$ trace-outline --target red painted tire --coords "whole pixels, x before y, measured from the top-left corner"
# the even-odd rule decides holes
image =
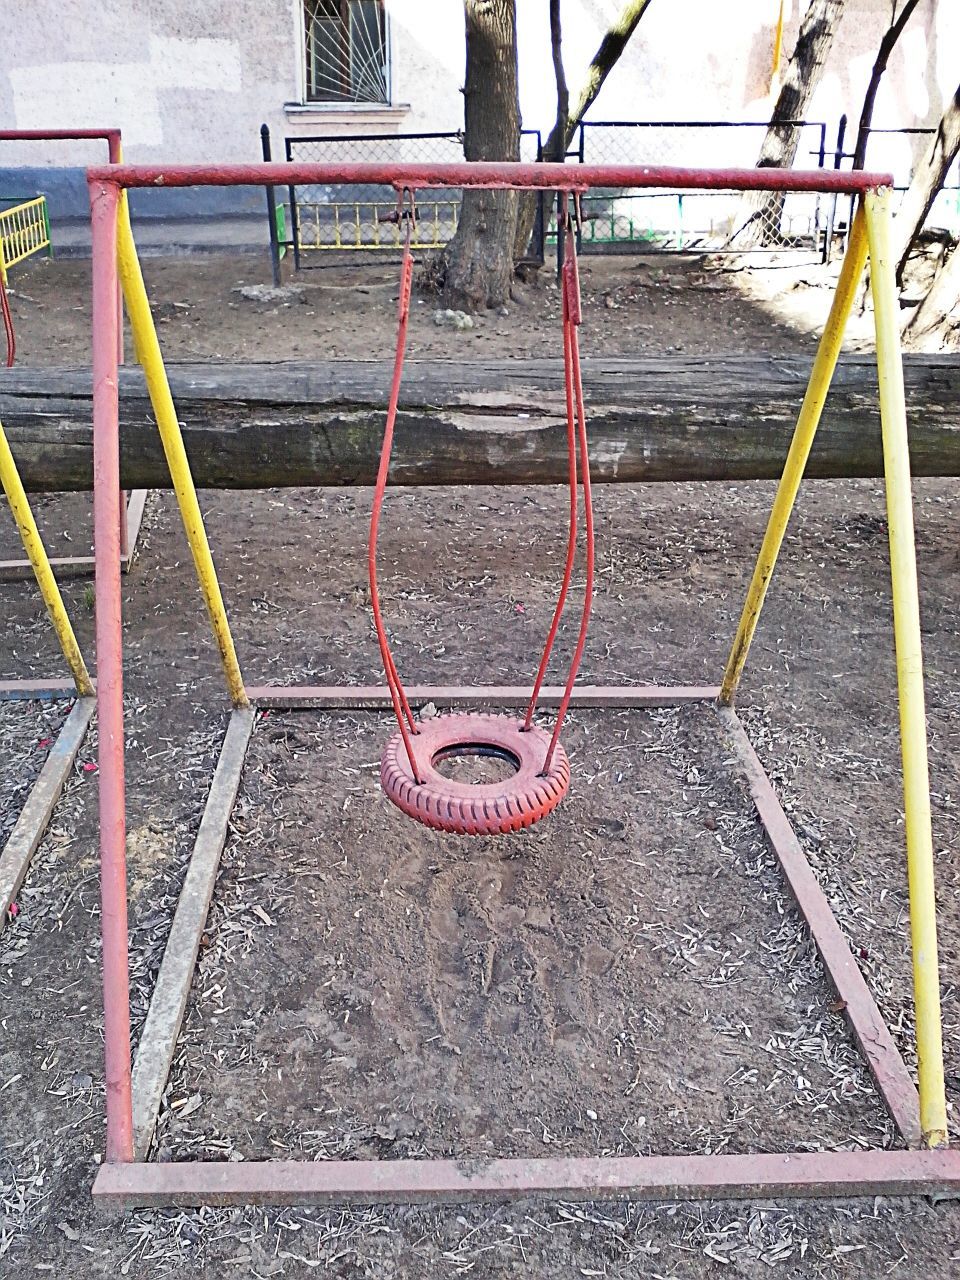
[[[524,732],[521,721],[508,716],[464,713],[442,716],[419,723],[419,732],[410,738],[421,783],[416,782],[401,734],[397,732],[386,745],[381,762],[381,784],[387,797],[409,816],[434,829],[466,835],[506,834],[529,826],[550,813],[568,791],[571,769],[563,748],[558,742],[547,775],[541,773],[551,737],[537,725]],[[491,783],[474,784],[458,782],[442,776],[434,766],[439,756],[483,747],[500,756],[507,756],[516,766],[516,773],[507,779]]]

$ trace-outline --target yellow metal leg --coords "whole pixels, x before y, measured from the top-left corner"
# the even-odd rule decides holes
[[[889,534],[904,785],[904,800],[915,1003],[921,1128],[925,1145],[936,1148],[947,1143],[935,894],[919,608],[908,439],[899,333],[899,317],[890,240],[891,212],[889,191],[884,189],[865,196],[866,225],[870,256]]]
[[[92,696],[94,690],[37,527],[25,492],[4,432],[0,423],[0,478],[20,534],[23,546],[32,566],[42,596],[63,652],[70,669],[79,695]]]
[[[808,385],[748,592],[734,642],[724,673],[719,700],[724,705],[731,705],[737,689],[813,442],[840,352],[845,328],[863,271],[867,250],[863,211],[858,209],[829,315],[818,348]]]
[[[247,706],[248,702],[222,597],[170,389],[133,238],[126,196],[124,192],[120,200],[118,234],[118,266],[125,301],[132,328],[137,358],[143,368],[152,405],[200,584],[220,653],[230,696],[235,707]]]

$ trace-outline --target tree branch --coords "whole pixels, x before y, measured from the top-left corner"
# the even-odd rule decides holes
[[[652,0],[626,0],[621,11],[604,36],[588,68],[574,111],[565,110],[562,118],[558,109],[558,118],[543,149],[546,160],[562,160],[575,130],[598,95],[605,80],[616,63]],[[551,37],[553,37],[552,4],[551,6]]]
[[[944,111],[929,149],[919,163],[894,221],[894,244],[897,254],[897,281],[902,284],[903,271],[908,257],[950,168],[960,151],[960,85]]]
[[[557,106],[555,121],[550,137],[562,135],[568,118],[569,108],[569,91],[566,79],[562,56],[562,37],[560,11],[560,0],[550,0],[550,21],[551,49],[556,85]]]
[[[894,5],[891,24],[881,41],[864,99],[859,123],[857,140],[852,165],[854,170],[863,170],[865,166],[865,155],[877,92],[891,53],[917,5],[920,0],[907,0],[898,18]]]

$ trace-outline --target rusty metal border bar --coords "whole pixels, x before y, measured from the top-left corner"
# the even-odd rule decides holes
[[[156,1166],[146,1161],[193,980],[197,949],[204,928],[253,723],[252,710],[234,711],[205,808],[195,852],[178,906],[138,1051],[133,1076],[134,1163],[106,1164],[95,1181],[94,1196],[133,1207],[141,1204],[308,1203],[335,1200],[485,1199],[513,1195],[630,1195],[651,1199],[738,1197],[766,1194],[854,1195],[960,1193],[960,1152],[953,1152],[947,1166],[910,1161],[917,1151],[731,1156],[661,1156],[638,1159],[494,1160],[481,1175],[463,1175],[463,1161],[381,1161],[323,1162],[324,1175],[317,1181],[306,1162],[252,1161],[242,1165],[249,1173],[232,1183],[225,1164],[193,1161]],[[918,1092],[742,723],[733,709],[716,706],[716,688],[652,686],[581,688],[575,697],[580,708],[647,708],[708,703],[733,750],[734,774],[746,784],[762,827],[821,958],[827,976],[844,1005],[847,1022],[893,1122],[909,1149],[920,1145]],[[246,690],[257,709],[390,710],[391,702],[386,687],[266,687]],[[530,692],[522,687],[419,687],[410,688],[412,703],[431,701],[439,706],[524,705]],[[544,702],[559,701],[563,689],[549,688]],[[863,1166],[863,1156],[882,1157],[874,1170]],[[836,1171],[820,1165],[841,1155]]]
[[[21,680],[0,680],[0,701],[32,699],[53,700],[63,698],[71,698],[76,696],[76,689],[73,680],[67,679],[50,680],[34,679],[23,679]]]
[[[232,711],[177,905],[138,1046],[132,1072],[134,1155],[137,1160],[147,1159],[194,976],[195,967],[240,781],[247,749],[254,725],[255,712],[250,706]]]
[[[94,166],[87,169],[87,184],[111,183],[122,189],[144,187],[322,185],[380,185],[397,188],[452,187],[582,191],[595,186],[635,188],[670,187],[680,189],[805,192],[855,194],[892,185],[892,175],[857,171],[757,168],[701,169],[667,166],[611,165],[567,165],[558,163],[472,162],[444,164],[334,163],[278,163],[202,165],[128,165]]]
[[[534,1197],[580,1201],[625,1198],[648,1201],[674,1201],[795,1197],[960,1196],[960,1151],[943,1149],[927,1151],[840,1151],[775,1154],[485,1160],[263,1161],[109,1164],[101,1166],[94,1185],[94,1197],[103,1205],[194,1207],[198,1206],[414,1203],[420,1202],[465,1204]]]
[[[279,709],[311,708],[321,710],[392,710],[392,702],[387,686],[342,686],[247,686],[248,699],[262,708]],[[604,707],[639,708],[668,706],[694,702],[715,701],[719,694],[719,686],[595,686],[581,685],[574,688],[570,706],[583,709]],[[514,708],[528,706],[532,690],[525,686],[443,686],[419,685],[406,688],[411,706],[417,707],[432,702],[439,706],[462,708],[499,706]],[[543,686],[537,704],[547,707],[558,707],[565,692],[562,686]]]
[[[919,1094],[881,1013],[783,807],[739,717],[731,707],[715,706],[715,711],[734,753],[735,762],[749,791],[767,839],[813,939],[827,975],[843,1004],[846,1019],[894,1123],[909,1147],[921,1146]]]
[[[87,695],[76,700],[48,753],[42,768],[0,853],[0,931],[4,927],[9,907],[14,902],[26,876],[32,859],[45,833],[65,782],[69,776],[95,711],[96,699]]]
[[[149,491],[142,489],[130,491],[121,533],[124,548],[121,552],[121,569],[128,573],[134,561],[147,498]],[[85,576],[93,572],[95,567],[95,556],[48,557],[50,565],[59,578]],[[30,579],[34,575],[29,560],[0,560],[0,583]]]

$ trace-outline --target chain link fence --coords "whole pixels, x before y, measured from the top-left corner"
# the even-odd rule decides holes
[[[400,251],[403,232],[396,218],[396,192],[388,185],[329,185],[288,187],[287,206],[293,251],[297,267],[312,265],[324,251]],[[463,135],[460,131],[398,134],[331,135],[285,138],[285,154],[287,161],[326,163],[451,163],[464,161]],[[413,247],[421,250],[440,249],[454,236],[458,225],[462,193],[459,188],[421,188],[416,192],[417,220]],[[534,163],[543,157],[540,131],[524,130],[521,137],[521,160]],[[543,256],[543,217],[534,235],[534,253]]]
[[[806,255],[818,261],[828,256],[835,226],[841,238],[850,222],[847,199],[811,193],[745,193],[709,191],[595,189],[582,199],[581,247],[606,252],[643,250],[748,254],[759,251]],[[396,218],[396,196],[392,186],[290,186],[285,201],[269,200],[275,269],[284,251],[292,249],[297,267],[316,264],[325,252],[400,251],[402,229]],[[764,121],[589,121],[579,126],[566,160],[572,165],[622,164],[754,168],[769,124]],[[339,134],[285,137],[284,148],[287,161],[335,163],[450,163],[464,160],[462,131],[393,134]],[[871,129],[867,147],[867,168],[894,173],[897,191],[903,193],[935,129]],[[418,223],[414,247],[423,250],[442,248],[457,231],[462,193],[458,188],[417,191]],[[785,122],[797,135],[796,168],[840,167],[846,159],[843,117],[834,146],[828,148],[826,122],[801,120]],[[960,164],[955,164],[930,213],[929,223],[960,235]],[[530,256],[543,260],[545,245],[557,241],[555,213],[544,214],[550,197],[541,192]],[[522,131],[521,159],[529,163],[542,159],[542,137],[538,130]],[[264,159],[270,156],[269,132],[264,125]]]
[[[820,254],[826,217],[825,198],[804,193],[750,195],[720,191],[700,192],[663,189],[635,191],[592,191],[583,200],[582,244],[587,247],[655,248],[670,251],[750,252],[765,249]],[[702,168],[754,168],[768,127],[767,122],[685,121],[586,122],[579,127],[575,149],[567,156],[583,164],[669,165]],[[797,133],[796,167],[823,168],[826,156],[826,123],[803,120],[784,122]],[[547,239],[556,234],[552,224]]]

